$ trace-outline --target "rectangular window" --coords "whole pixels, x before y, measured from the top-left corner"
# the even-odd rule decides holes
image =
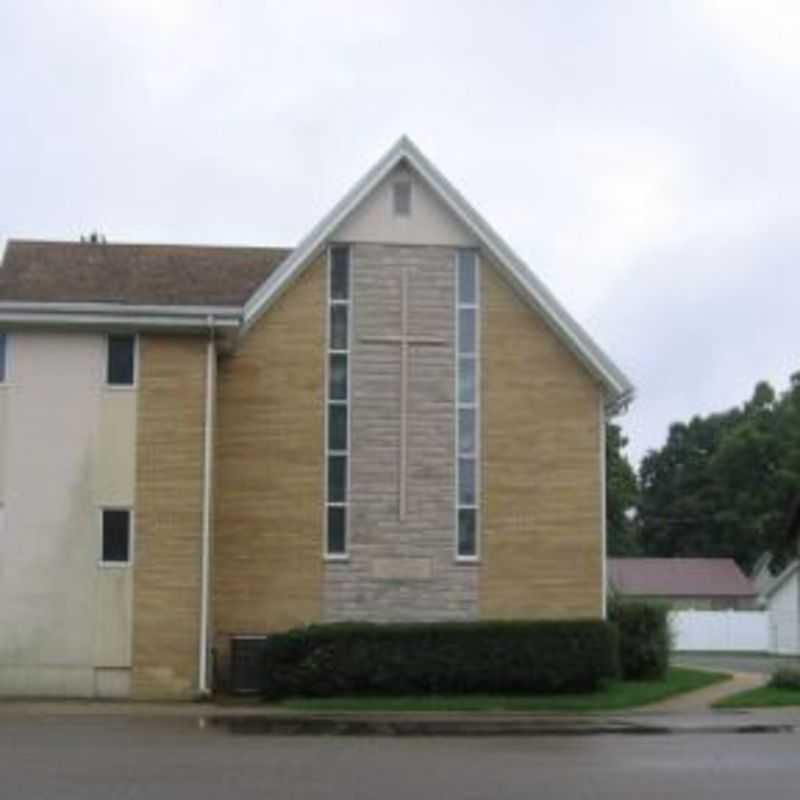
[[[102,514],[102,544],[101,563],[106,564],[113,564],[122,565],[131,563],[131,511],[124,509],[103,509]]]
[[[4,383],[6,381],[7,349],[7,336],[4,332],[0,332],[0,383]]]
[[[457,302],[456,317],[456,339],[457,343],[456,366],[456,439],[457,473],[455,492],[456,498],[456,558],[463,560],[476,560],[479,555],[480,444],[479,371],[479,268],[476,251],[459,250],[456,261]]]
[[[108,335],[107,370],[107,384],[115,386],[132,386],[135,382],[135,346],[136,340],[134,335]]]
[[[342,558],[347,556],[347,527],[349,496],[350,428],[349,419],[350,389],[351,293],[350,249],[346,246],[334,246],[329,251],[328,294],[328,345],[326,393],[327,414],[326,449],[326,466],[325,555],[331,558]]]

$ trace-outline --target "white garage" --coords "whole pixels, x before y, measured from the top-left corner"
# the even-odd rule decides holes
[[[783,655],[800,655],[800,561],[795,560],[764,589],[761,595],[766,604],[769,615],[770,639],[770,652]]]

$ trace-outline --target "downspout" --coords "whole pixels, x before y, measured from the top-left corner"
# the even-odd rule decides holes
[[[602,585],[602,619],[607,619],[608,606],[607,541],[607,495],[606,440],[606,423],[607,417],[604,399],[601,394],[599,413],[599,458],[601,499],[600,498],[602,563],[601,575]]]
[[[204,414],[204,459],[201,546],[201,581],[200,628],[198,662],[198,691],[200,695],[208,695],[210,691],[209,684],[209,646],[210,590],[211,526],[213,483],[213,454],[216,380],[216,348],[213,316],[208,316],[209,333],[206,352],[206,373]]]

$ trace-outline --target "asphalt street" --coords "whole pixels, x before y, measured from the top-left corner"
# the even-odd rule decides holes
[[[680,734],[656,736],[610,735],[603,736],[504,738],[281,737],[234,734],[217,727],[201,726],[195,718],[154,719],[132,716],[61,716],[4,714],[0,719],[0,797],[4,800],[128,800],[170,798],[174,800],[213,800],[245,798],[316,800],[320,798],[446,800],[453,797],[465,800],[576,798],[701,798],[795,800],[800,792],[800,734]]]

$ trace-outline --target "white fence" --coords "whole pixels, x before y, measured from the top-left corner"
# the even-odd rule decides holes
[[[673,649],[680,651],[723,651],[766,652],[770,649],[769,616],[766,611],[699,611],[687,610],[670,612],[670,620],[673,636]]]

